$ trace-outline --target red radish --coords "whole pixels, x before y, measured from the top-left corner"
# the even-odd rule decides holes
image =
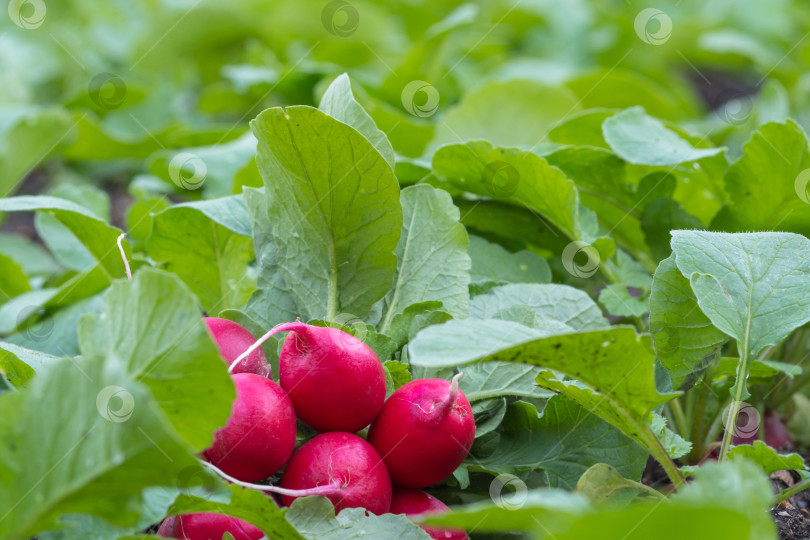
[[[284,323],[274,328],[253,344],[252,348],[256,348],[269,337],[280,332],[290,332],[281,350],[279,372],[281,385],[288,394],[294,406],[297,418],[318,431],[337,431],[354,432],[364,428],[376,417],[383,405],[386,391],[385,376],[382,364],[374,351],[359,339],[337,328],[313,326],[299,322]],[[242,356],[251,353],[249,348]]]
[[[258,540],[264,537],[264,533],[258,528],[247,522],[225,515],[210,513],[195,513],[169,517],[161,525],[157,533],[158,537],[186,540],[221,540],[225,532],[230,533],[235,540]]]
[[[278,472],[293,452],[296,438],[296,421],[292,404],[282,389],[272,381],[264,377],[250,373],[243,373],[232,376],[236,389],[236,396],[230,417],[224,427],[216,431],[212,445],[204,453],[205,458],[226,473],[240,480],[253,482],[264,479]]]
[[[336,487],[333,493],[323,493],[334,505],[337,513],[344,508],[361,507],[375,514],[384,514],[389,510],[392,493],[391,482],[379,455],[370,444],[356,435],[343,432],[331,432],[318,435],[303,445],[295,452],[285,468],[280,484],[283,489],[299,490],[332,484]],[[288,506],[296,497],[282,493],[282,502]]]
[[[468,454],[473,443],[475,432],[475,423],[470,403],[458,387],[459,374],[450,382],[440,379],[421,379],[405,384],[391,395],[369,430],[368,440],[381,455],[395,485],[416,488],[426,487],[445,479],[461,464]]]
[[[795,446],[787,428],[778,415],[772,412],[765,413],[764,436],[766,444],[776,449],[780,449],[786,446]]]
[[[426,513],[442,513],[448,511],[449,507],[440,500],[433,496],[420,490],[409,488],[395,488],[393,492],[392,501],[389,513],[394,514],[404,514],[409,517]],[[468,536],[464,530],[456,529],[450,529],[432,526],[419,525],[430,537],[436,540],[467,540]]]
[[[220,318],[209,317],[203,319],[211,334],[222,356],[230,366],[243,352],[253,345],[255,338],[247,329],[235,322]],[[256,348],[233,368],[232,373],[252,373],[267,377],[271,372],[266,358],[261,348]]]

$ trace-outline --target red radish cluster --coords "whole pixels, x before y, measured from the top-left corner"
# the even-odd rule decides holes
[[[420,379],[404,385],[385,400],[386,386],[383,365],[372,349],[352,335],[335,328],[313,326],[298,322],[279,325],[255,342],[248,331],[236,323],[222,319],[204,319],[231,373],[237,393],[227,424],[215,432],[213,444],[202,453],[207,466],[232,483],[280,495],[285,506],[300,496],[321,495],[329,498],[337,511],[358,506],[376,515],[390,512],[411,515],[448,510],[440,500],[414,488],[426,487],[446,479],[466,457],[474,440],[475,426],[470,404],[458,386],[459,374],[450,382],[439,379]],[[229,532],[236,540],[261,538],[261,531],[243,521],[217,514],[189,514],[165,519],[158,532],[160,536],[190,540],[208,540]],[[269,368],[259,345],[278,332],[288,332],[279,357],[280,387],[269,378]],[[296,437],[296,419],[321,432],[293,453]],[[465,532],[424,526],[431,537],[455,540],[466,538]],[[284,468],[279,486],[252,484],[274,475]],[[367,441],[355,434],[371,424]]]

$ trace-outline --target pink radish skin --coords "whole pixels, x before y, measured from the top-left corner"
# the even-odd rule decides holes
[[[458,388],[459,373],[451,382],[440,379],[419,379],[406,384],[392,394],[369,430],[368,440],[383,458],[394,485],[405,487],[420,488],[432,485],[448,477],[465,459],[473,443],[475,432],[475,425],[471,406],[465,395]]]
[[[226,473],[242,481],[255,482],[266,478],[278,472],[293,453],[296,437],[296,422],[292,404],[287,396],[279,386],[267,378],[249,373],[243,373],[232,376],[236,389],[236,396],[230,417],[225,426],[215,432],[212,446],[204,452],[204,458]]]
[[[265,535],[261,530],[249,523],[229,516],[211,513],[195,513],[178,516],[172,516],[163,521],[157,533],[158,537],[186,540],[221,540],[224,533],[230,533],[237,540],[259,540]]]
[[[448,506],[435,497],[423,491],[410,488],[394,488],[391,506],[389,513],[394,514],[404,514],[409,517],[429,513],[443,513],[449,510]],[[469,540],[465,530],[443,528],[425,525],[419,525],[433,540]]]
[[[209,317],[203,319],[217,346],[221,355],[229,366],[232,363],[256,341],[254,337],[247,329],[235,322],[226,319]],[[253,373],[267,378],[270,374],[270,367],[260,346],[254,350],[246,357],[236,364],[231,373]]]
[[[375,352],[359,339],[336,328],[312,326],[299,322],[278,325],[255,343],[254,348],[270,336],[280,332],[290,332],[286,338],[280,356],[280,383],[291,399],[298,419],[320,432],[335,431],[355,432],[364,428],[377,416],[384,402],[386,390],[384,369]]]
[[[777,414],[768,411],[765,415],[764,435],[766,444],[776,449],[780,449],[786,446],[795,446],[787,428]]]
[[[370,444],[356,435],[343,432],[331,432],[318,435],[306,443],[293,454],[284,471],[280,485],[283,489],[302,490],[332,484],[337,486],[331,494],[323,493],[334,504],[337,513],[344,508],[361,507],[375,514],[385,514],[391,505],[392,489],[390,479],[379,455]],[[289,506],[296,497],[282,494],[282,503]]]

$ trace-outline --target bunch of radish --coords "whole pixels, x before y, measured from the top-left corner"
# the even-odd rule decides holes
[[[420,489],[446,479],[466,458],[474,440],[475,426],[471,405],[458,386],[460,374],[449,381],[438,379],[417,379],[396,390],[386,401],[385,370],[374,351],[354,336],[336,328],[314,326],[299,322],[280,324],[255,342],[252,334],[236,322],[211,317],[204,320],[232,374],[237,394],[227,424],[215,432],[213,444],[202,453],[206,465],[231,482],[280,495],[284,506],[301,496],[325,495],[338,511],[352,507],[363,508],[374,514],[395,513],[409,516],[446,510],[448,506]],[[159,536],[189,540],[219,540],[226,531],[237,540],[252,540],[263,537],[261,531],[244,521],[216,514],[189,514],[165,519],[158,532]],[[269,366],[259,345],[272,335],[288,331],[279,357],[279,385],[271,380]],[[422,526],[432,538],[456,540],[467,539],[465,531]],[[320,432],[295,451],[297,420]],[[253,484],[283,470],[279,486]],[[355,434],[370,425],[367,440]]]

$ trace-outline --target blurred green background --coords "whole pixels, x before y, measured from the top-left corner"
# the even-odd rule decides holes
[[[240,193],[242,185],[261,185],[252,162],[253,141],[247,133],[249,120],[268,106],[316,103],[326,84],[343,71],[349,72],[359,99],[389,136],[398,155],[397,171],[403,183],[419,171],[419,158],[431,153],[431,141],[446,112],[469,90],[491,79],[532,79],[569,93],[576,109],[643,105],[649,114],[678,124],[696,137],[729,146],[732,159],[753,129],[764,122],[792,116],[807,128],[810,121],[810,76],[804,69],[810,59],[810,4],[801,1],[691,0],[659,2],[565,0],[492,1],[466,4],[444,1],[286,1],[132,0],[90,1],[12,0],[0,23],[0,196],[25,193],[51,193],[80,202],[121,227],[165,203],[166,194],[176,200]],[[171,183],[169,164],[183,148],[205,161],[207,176],[200,191]],[[428,83],[434,94],[417,90],[411,98],[416,107],[428,104],[427,114],[408,114],[402,92],[412,80]],[[7,218],[3,230],[34,236],[30,216]],[[482,99],[471,105],[496,116],[505,101]],[[194,163],[178,165],[193,179]]]

